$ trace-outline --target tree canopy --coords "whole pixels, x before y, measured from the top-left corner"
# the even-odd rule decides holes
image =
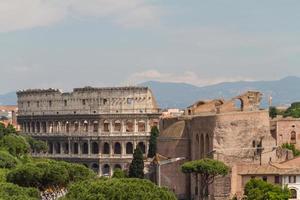
[[[129,177],[132,178],[144,178],[144,166],[143,155],[142,151],[138,148],[134,150],[133,159],[130,165],[129,170]]]
[[[181,171],[184,173],[193,174],[196,176],[197,190],[198,190],[199,186],[198,188],[199,177],[200,175],[200,179],[201,183],[200,184],[201,188],[200,192],[200,196],[203,197],[208,195],[208,188],[210,184],[212,184],[216,176],[224,176],[228,174],[229,169],[230,168],[223,163],[223,162],[211,159],[206,158],[206,159],[197,160],[184,163],[181,167]]]
[[[157,127],[158,126],[153,126],[151,129],[151,134],[150,138],[149,143],[148,158],[153,158],[155,155],[157,151],[157,138],[159,135],[159,131]]]
[[[100,179],[92,181],[85,181],[76,183],[70,186],[69,191],[65,198],[62,200],[108,200],[106,199],[115,200],[125,199],[136,200],[176,200],[175,195],[171,192],[164,188],[160,188],[151,182],[147,180],[141,179],[133,179],[129,178],[123,179],[116,179]]]
[[[290,196],[290,193],[287,187],[283,188],[279,186],[273,185],[264,181],[260,179],[251,179],[246,185],[244,191],[244,195],[246,196],[246,200],[288,200]]]
[[[300,118],[300,102],[294,102],[296,103],[292,103],[291,105],[283,114],[284,117],[289,117]]]

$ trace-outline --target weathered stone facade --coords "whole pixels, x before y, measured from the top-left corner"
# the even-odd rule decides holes
[[[259,104],[261,97],[260,92],[248,92],[240,96],[236,97],[229,101],[221,100],[214,100],[205,102],[201,101],[186,109],[186,115],[182,117],[176,117],[162,120],[160,124],[161,133],[158,139],[158,153],[169,158],[186,157],[185,161],[181,161],[164,166],[161,169],[162,178],[161,176],[162,185],[166,186],[173,190],[180,197],[190,199],[199,199],[199,191],[196,191],[194,176],[183,175],[178,168],[184,162],[209,157],[222,161],[231,167],[238,163],[267,163],[271,160],[274,162],[282,158],[277,156],[276,152],[276,141],[270,132],[270,124],[268,111],[259,109]],[[231,174],[223,178],[218,178],[209,190],[210,196],[217,200],[222,200],[229,199],[234,193],[232,185],[236,183]],[[240,101],[239,107],[237,107],[236,100]]]
[[[86,87],[84,88],[76,88],[70,93],[63,93],[56,89],[42,89],[21,91],[17,92],[19,113],[18,118],[22,133],[47,142],[49,149],[48,153],[33,152],[33,156],[46,157],[66,160],[68,161],[82,163],[98,172],[101,175],[112,175],[113,169],[118,168],[126,169],[132,158],[133,151],[136,147],[140,147],[146,156],[148,149],[148,142],[150,134],[151,126],[157,125],[160,112],[157,106],[156,101],[150,89],[146,87],[130,87],[98,88]]]

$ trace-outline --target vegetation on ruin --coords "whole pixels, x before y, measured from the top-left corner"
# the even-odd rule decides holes
[[[288,200],[290,196],[290,193],[288,188],[286,187],[282,188],[281,186],[273,185],[264,181],[260,179],[251,179],[246,185],[244,190],[245,200]]]
[[[209,185],[211,185],[214,181],[214,179],[218,176],[225,176],[227,175],[229,171],[229,167],[224,164],[223,162],[211,159],[206,158],[206,159],[197,160],[184,163],[181,167],[182,172],[187,174],[191,174],[195,175],[196,179],[197,188],[199,188],[199,181],[200,183],[200,195],[202,198],[208,196],[208,191]]]
[[[296,103],[292,103],[291,105],[283,114],[284,117],[287,117],[300,118],[300,102],[294,102]]]
[[[287,143],[283,144],[282,143],[282,148],[285,149],[291,150],[292,151],[294,156],[296,157],[300,156],[300,150],[296,149],[296,148],[294,144],[290,144]]]
[[[76,183],[71,186],[67,195],[62,200],[107,200],[105,199],[116,200],[122,199],[139,200],[141,199],[146,200],[158,199],[169,200],[176,200],[175,195],[171,192],[164,188],[159,187],[147,180],[141,179],[133,179],[129,178],[121,179],[116,179],[99,179],[92,181],[84,181]]]
[[[272,117],[272,119],[276,118],[278,114],[278,109],[277,111],[276,107],[269,107],[269,115],[271,119]]]
[[[151,134],[149,143],[148,158],[152,158],[156,155],[157,149],[157,138],[159,135],[159,131],[157,127],[158,126],[153,126],[151,130]]]
[[[130,165],[129,170],[129,177],[132,178],[138,178],[143,179],[144,177],[144,164],[143,155],[142,151],[138,148],[137,148],[134,150],[133,159]]]

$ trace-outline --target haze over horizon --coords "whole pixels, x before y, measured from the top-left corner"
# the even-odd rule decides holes
[[[267,0],[262,2],[257,0],[249,1],[240,1],[236,0],[228,1],[217,0],[208,2],[203,0],[191,0],[187,2],[176,0],[159,1],[155,0],[92,0],[87,3],[81,0],[60,1],[56,0],[29,0],[22,2],[16,0],[0,1],[0,94],[20,89],[33,88],[59,88],[69,92],[73,87],[131,85],[151,80],[166,82],[182,82],[199,86],[210,85],[215,83],[248,80],[277,80],[287,76],[300,76],[300,37],[299,10],[300,2],[296,0],[287,1],[281,0],[275,1]]]

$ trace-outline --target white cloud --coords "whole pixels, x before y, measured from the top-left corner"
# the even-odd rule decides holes
[[[87,0],[89,1],[81,0],[0,0],[0,32],[6,32],[44,26],[48,26],[59,22],[71,16],[77,18],[89,16],[94,17],[106,18],[117,24],[127,27],[136,26],[140,27],[145,25],[159,23],[159,9],[151,4],[147,4],[144,0]]]
[[[193,85],[200,86],[215,84],[223,82],[248,81],[250,81],[255,80],[254,79],[247,77],[238,76],[232,77],[226,77],[208,78],[200,77],[197,73],[190,71],[184,71],[184,72],[180,74],[168,73],[162,73],[156,70],[146,70],[148,71],[138,72],[131,75],[127,82],[130,82],[130,84],[140,83],[146,81],[158,81],[165,82],[184,83],[188,83]]]

